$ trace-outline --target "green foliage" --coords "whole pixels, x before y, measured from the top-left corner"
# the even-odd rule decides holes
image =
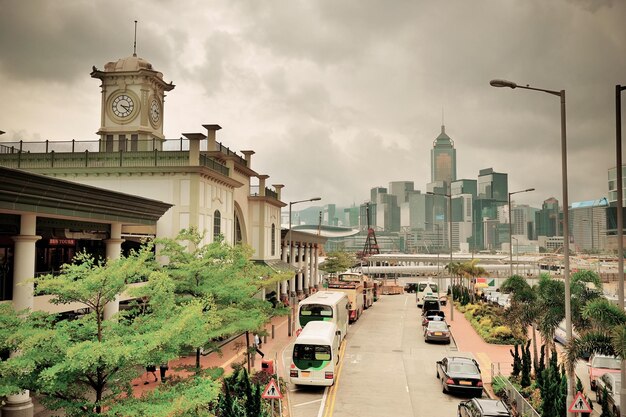
[[[501,397],[505,395],[506,391],[506,387],[505,378],[501,376],[495,376],[492,381],[492,388],[496,396]]]
[[[513,359],[512,369],[511,376],[516,377],[518,377],[521,371],[522,367],[521,358],[519,354],[519,347],[517,343],[514,346],[514,351],[510,349],[510,354],[512,355]]]
[[[268,416],[270,411],[267,404],[263,403],[261,398],[262,390],[265,386],[251,378],[244,367],[237,367],[231,375],[224,378],[222,392],[220,393],[215,412],[216,417],[261,417]]]
[[[520,383],[522,388],[529,387],[531,384],[530,373],[531,369],[531,365],[532,359],[531,361],[530,346],[530,341],[528,341],[525,346],[522,347],[521,372],[521,378]]]
[[[601,413],[600,417],[614,417],[612,411],[610,410],[607,398],[608,396],[608,392],[606,387],[603,387],[602,394],[600,400],[601,409]]]
[[[73,321],[58,320],[53,314],[14,312],[9,304],[0,304],[0,350],[19,353],[0,363],[0,396],[14,394],[25,388],[37,393],[47,408],[62,411],[69,417],[102,414],[114,416],[210,416],[219,392],[218,373],[214,370],[197,370],[197,376],[182,380],[173,379],[141,399],[133,398],[131,380],[142,374],[147,363],[162,363],[176,358],[189,347],[212,346],[212,340],[219,336],[260,328],[276,310],[257,295],[262,287],[274,285],[287,277],[250,262],[250,249],[240,246],[231,247],[220,241],[202,246],[202,237],[193,230],[184,230],[176,240],[161,239],[159,256],[170,261],[164,268],[154,260],[154,244],[149,244],[130,256],[111,261],[97,260],[86,254],[79,254],[73,263],[63,267],[60,275],[39,277],[35,281],[38,293],[51,295],[51,302],[59,304],[74,303],[89,309],[89,313]],[[230,407],[231,415],[265,415],[260,409],[259,388],[248,389],[245,403],[219,398],[224,409]],[[130,310],[122,311],[110,319],[104,319],[104,306],[123,291],[141,299]],[[142,286],[130,289],[128,283],[145,282]]]
[[[547,416],[565,416],[565,406],[567,390],[567,382],[565,373],[562,368],[557,365],[557,353],[554,351],[547,367],[542,373],[541,384],[538,383],[542,399],[541,414]]]
[[[506,318],[503,316],[499,307],[483,303],[473,304],[470,303],[465,305],[459,305],[458,308],[462,312],[477,332],[487,343],[502,344],[511,344],[520,343],[525,340],[522,334],[514,332],[506,323]]]
[[[335,251],[333,252],[328,252],[326,260],[318,267],[323,271],[330,274],[333,274],[344,271],[355,265],[356,261],[356,257],[353,253],[342,251]]]

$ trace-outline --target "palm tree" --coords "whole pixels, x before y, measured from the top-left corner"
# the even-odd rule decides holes
[[[511,294],[511,306],[506,313],[509,320],[520,327],[525,338],[528,338],[527,328],[532,326],[533,358],[534,369],[538,369],[538,354],[536,336],[538,318],[540,317],[540,310],[538,300],[537,287],[531,287],[525,278],[518,275],[514,275],[504,281],[500,287],[502,291]]]
[[[455,277],[460,278],[461,274],[461,263],[459,262],[453,262],[455,261],[448,263],[443,269],[447,270],[451,278],[451,286],[452,288],[455,284],[453,277]],[[451,301],[454,302],[454,299]]]
[[[461,264],[460,269],[461,275],[467,278],[469,284],[468,287],[472,302],[474,301],[474,287],[476,278],[482,275],[489,275],[484,268],[477,266],[478,259],[474,259],[472,260]]]
[[[539,278],[539,282],[537,286],[537,307],[539,310],[539,314],[537,318],[537,328],[544,340],[546,347],[546,357],[550,357],[550,351],[554,346],[554,335],[557,328],[565,316],[565,286],[563,281],[553,279],[549,274],[541,274]]]

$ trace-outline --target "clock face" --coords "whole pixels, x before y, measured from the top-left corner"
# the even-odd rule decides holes
[[[152,99],[150,106],[150,119],[153,124],[158,124],[160,120],[161,114],[161,107],[160,102],[156,99]]]
[[[133,113],[135,106],[133,99],[129,95],[125,94],[121,94],[116,97],[115,98],[112,103],[112,110],[115,115],[120,118],[127,118]]]

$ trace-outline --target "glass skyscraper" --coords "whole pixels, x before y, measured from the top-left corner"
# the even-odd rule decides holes
[[[431,149],[431,182],[444,181],[448,190],[452,181],[456,181],[456,151],[454,148],[454,143],[451,139],[445,132],[445,126],[441,125],[441,134],[433,141],[433,149]]]

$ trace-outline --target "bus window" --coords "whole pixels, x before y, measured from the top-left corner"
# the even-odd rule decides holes
[[[293,356],[294,360],[308,360],[329,361],[331,358],[331,347],[322,345],[310,345],[296,344],[294,347]]]
[[[301,306],[300,313],[301,316],[325,317],[333,317],[333,311],[331,306],[320,305],[316,304],[305,304]]]

